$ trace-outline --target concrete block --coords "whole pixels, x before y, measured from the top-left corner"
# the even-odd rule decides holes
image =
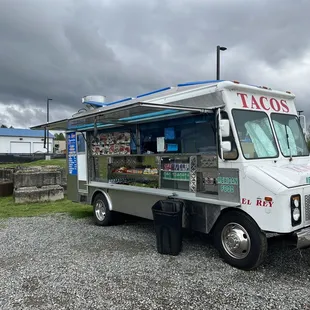
[[[64,199],[64,188],[59,185],[51,185],[47,186],[43,186],[39,188],[37,187],[26,187],[18,188],[14,190],[14,197],[15,203],[30,203],[34,202],[55,201],[63,199]]]
[[[12,181],[8,179],[0,179],[0,197],[2,197],[11,196],[13,193],[13,181]]]
[[[21,166],[16,169],[16,171],[18,174],[29,173],[45,173],[49,172],[51,173],[55,173],[59,172],[61,175],[61,182],[57,184],[61,185],[65,185],[67,182],[67,176],[66,169],[59,166],[49,165],[45,166],[37,166],[23,167]]]
[[[59,169],[59,170],[61,174],[62,183],[61,184],[62,186],[66,186],[67,184],[67,174],[66,169],[62,168]]]
[[[0,168],[0,180],[11,180],[9,181],[13,182],[14,170],[14,168]]]
[[[39,187],[51,185],[61,185],[62,183],[62,179],[61,172],[59,171],[30,171],[18,170],[14,175],[14,188],[31,187]]]

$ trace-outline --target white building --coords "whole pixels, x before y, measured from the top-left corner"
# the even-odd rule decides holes
[[[44,145],[44,130],[19,129],[7,128],[0,128],[0,154],[17,154],[17,153],[21,154],[44,153],[48,152]],[[53,139],[54,137],[50,132],[49,137],[49,152],[52,153],[53,151]]]

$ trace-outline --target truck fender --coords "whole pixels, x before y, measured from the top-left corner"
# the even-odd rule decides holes
[[[256,224],[259,228],[260,228],[256,221],[247,213],[242,210],[238,208],[230,207],[224,207],[221,211],[219,215],[214,222],[210,231],[211,235],[213,233],[214,229],[221,218],[228,215],[231,212],[237,212],[241,214],[239,215],[246,215],[252,219]]]
[[[92,195],[91,199],[91,203],[92,205],[97,194],[101,194],[104,195],[105,198],[109,207],[109,211],[110,209],[112,212],[113,208],[112,201],[108,193],[101,189],[96,189]]]

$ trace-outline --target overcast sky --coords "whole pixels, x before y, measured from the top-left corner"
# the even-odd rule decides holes
[[[310,69],[310,1],[304,0],[0,0],[0,124],[24,128],[46,122],[46,97],[52,97],[50,117],[52,121],[71,116],[76,111],[82,107],[81,98],[88,94],[106,95],[108,101],[130,96],[187,81],[215,79],[215,45],[224,45],[229,49],[221,54],[221,78],[268,86],[282,90],[290,90],[296,94],[297,108],[304,110],[310,121],[309,95]]]

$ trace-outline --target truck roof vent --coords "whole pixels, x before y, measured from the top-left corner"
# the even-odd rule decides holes
[[[90,110],[95,109],[100,107],[105,106],[105,96],[99,95],[87,95],[82,98],[82,103]]]

